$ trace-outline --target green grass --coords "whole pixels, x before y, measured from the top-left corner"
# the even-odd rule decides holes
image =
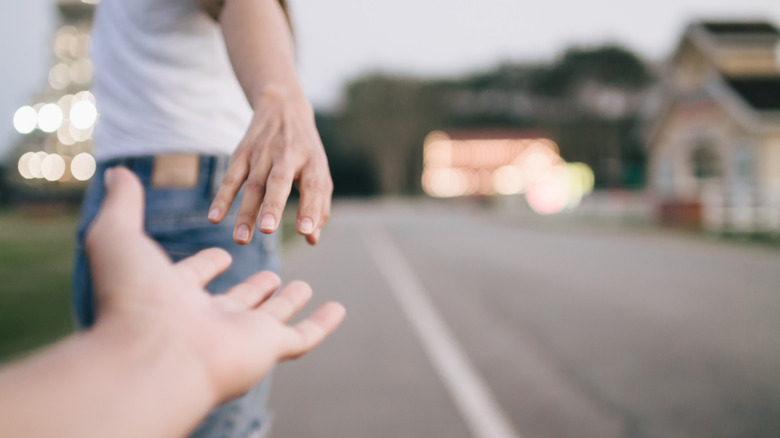
[[[0,362],[4,361],[63,337],[73,330],[70,300],[70,281],[74,250],[74,238],[77,215],[72,212],[30,212],[15,210],[1,210],[0,215]]]

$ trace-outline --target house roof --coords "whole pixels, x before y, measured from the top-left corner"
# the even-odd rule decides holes
[[[775,35],[780,36],[780,30],[770,23],[765,21],[753,21],[735,22],[724,21],[722,22],[704,22],[700,24],[704,29],[715,36],[738,35]]]
[[[754,109],[761,111],[776,111],[780,110],[780,76],[772,77],[757,77],[723,78],[729,87],[741,98]]]

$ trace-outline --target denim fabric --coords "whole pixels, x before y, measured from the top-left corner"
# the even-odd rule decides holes
[[[77,251],[73,279],[73,301],[76,320],[80,328],[86,328],[94,323],[96,315],[89,266],[83,248],[85,233],[98,210],[104,194],[103,173],[107,168],[122,165],[135,172],[144,184],[146,197],[145,216],[145,229],[168,253],[173,260],[180,260],[205,248],[218,247],[226,249],[234,259],[231,267],[207,286],[208,292],[220,294],[259,270],[281,271],[276,251],[276,236],[255,232],[251,244],[238,246],[231,238],[239,203],[235,202],[228,216],[219,224],[211,224],[207,218],[207,212],[227,164],[226,157],[201,157],[199,180],[194,188],[151,188],[152,157],[138,157],[100,163],[83,202],[81,218],[77,230]],[[191,436],[199,438],[253,438],[266,436],[272,418],[267,408],[271,380],[269,376],[243,396],[228,402],[215,409]]]

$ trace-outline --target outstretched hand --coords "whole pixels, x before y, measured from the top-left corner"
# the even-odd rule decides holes
[[[216,402],[224,401],[247,390],[264,376],[277,361],[300,356],[315,347],[339,325],[346,313],[342,305],[332,302],[323,305],[302,321],[291,327],[288,322],[310,299],[312,291],[306,283],[295,281],[273,294],[280,285],[280,279],[274,273],[262,272],[255,274],[222,295],[211,296],[204,289],[206,284],[226,269],[232,263],[229,254],[220,248],[208,249],[174,264],[156,243],[143,233],[143,189],[136,177],[125,168],[113,168],[106,175],[107,194],[100,212],[88,233],[86,245],[93,272],[99,316],[96,329],[103,327],[121,335],[153,339],[181,352],[185,362],[181,365],[193,367],[202,372]]]
[[[245,244],[251,241],[255,226],[263,233],[271,233],[277,230],[293,184],[297,185],[300,195],[296,224],[296,231],[305,237],[308,243],[314,245],[319,239],[320,231],[327,221],[330,213],[333,185],[324,149],[315,125],[313,110],[304,97],[271,88],[263,91],[256,104],[254,117],[245,136],[231,157],[225,177],[209,209],[209,218],[214,224],[223,220],[242,186],[244,190],[235,225],[233,238],[237,243]]]

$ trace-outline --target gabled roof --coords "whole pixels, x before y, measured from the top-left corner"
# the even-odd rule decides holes
[[[762,111],[780,111],[780,76],[773,77],[723,78],[729,87],[742,99],[755,110]]]
[[[751,21],[696,21],[689,24],[686,29],[672,56],[672,62],[678,59],[687,43],[691,43],[708,57],[712,59],[717,56],[718,50],[725,47],[737,48],[738,50],[751,49],[765,50],[769,53],[773,52],[776,46],[780,41],[780,29],[770,22],[762,20],[753,20]]]
[[[764,21],[727,21],[717,22],[711,21],[709,22],[702,22],[701,25],[707,32],[716,36],[733,35],[773,35],[780,36],[780,31],[771,23]]]

